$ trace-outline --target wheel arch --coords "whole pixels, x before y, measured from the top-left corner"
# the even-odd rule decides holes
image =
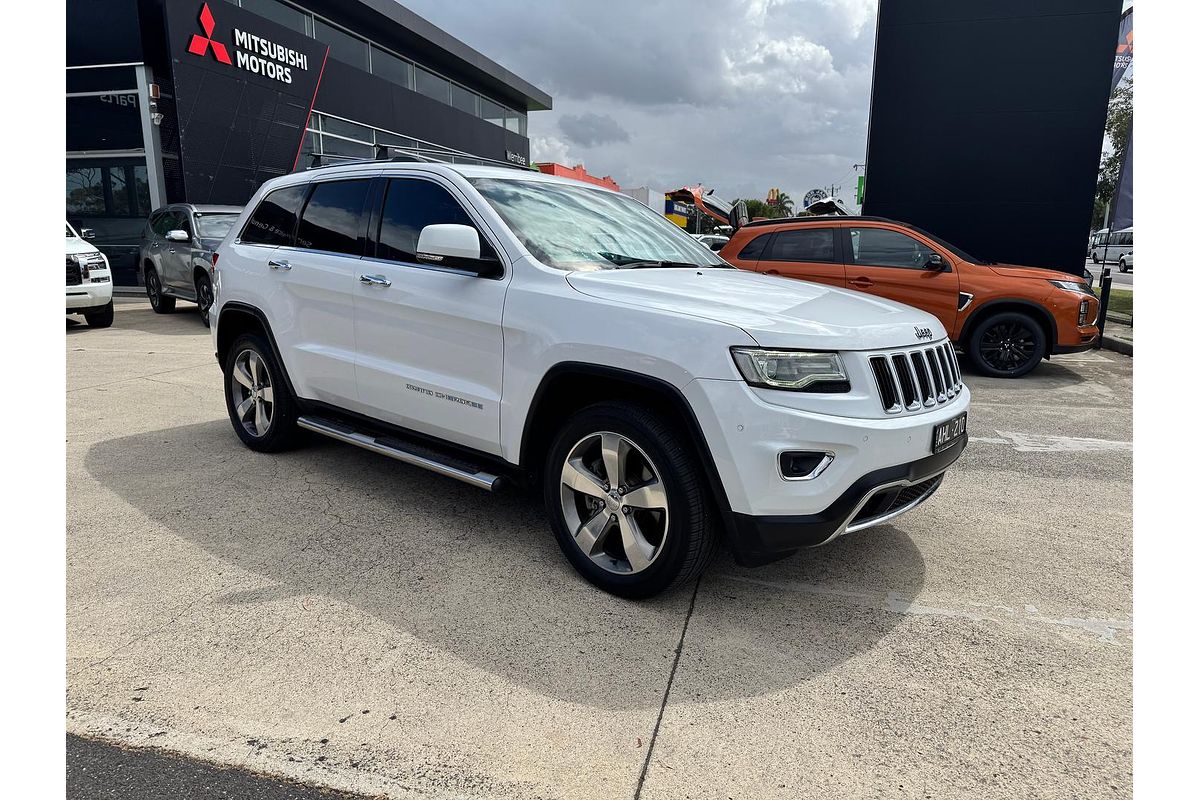
[[[287,367],[265,314],[259,309],[251,305],[235,301],[231,301],[223,304],[216,322],[216,357],[223,370],[230,349],[240,336],[247,333],[258,333],[264,335],[283,374],[283,378],[292,397],[299,399],[291,380]]]
[[[1000,298],[984,302],[972,312],[962,326],[958,341],[965,351],[971,337],[979,325],[996,314],[1013,311],[1027,313],[1039,324],[1046,336],[1045,350],[1041,358],[1047,358],[1058,343],[1057,325],[1053,315],[1042,306],[1031,301],[1017,298]]]
[[[522,471],[532,476],[540,475],[546,453],[562,424],[573,413],[596,402],[622,400],[647,406],[680,423],[700,459],[707,486],[723,517],[730,519],[731,508],[709,447],[698,419],[681,390],[668,381],[620,368],[579,362],[560,362],[547,371],[534,394],[525,418],[521,439],[519,461]]]

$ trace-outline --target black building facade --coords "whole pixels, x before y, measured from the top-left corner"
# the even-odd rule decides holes
[[[948,240],[981,258],[1082,273],[1103,137],[1121,0],[880,0],[868,145],[864,213],[907,221]]]
[[[453,160],[478,158],[528,163],[527,113],[552,107],[548,95],[391,0],[67,0],[67,89],[66,218],[97,232],[96,244],[110,257],[118,285],[138,285],[137,251],[141,229],[150,210],[172,202],[242,204],[266,180],[320,160],[373,156],[377,144],[428,152]]]

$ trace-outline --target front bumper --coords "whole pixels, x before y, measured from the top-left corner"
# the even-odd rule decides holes
[[[764,563],[855,529],[869,516],[909,510],[884,503],[890,497],[895,500],[901,490],[939,476],[963,451],[965,439],[948,450],[931,456],[933,428],[969,410],[970,391],[964,386],[954,399],[927,411],[864,418],[809,411],[794,405],[828,403],[830,398],[812,399],[755,389],[740,381],[695,379],[683,391],[702,428],[727,504],[726,522],[732,551],[744,563]],[[832,462],[812,480],[786,480],[779,472],[779,454],[786,451],[814,451],[834,454]]]
[[[758,516],[732,513],[729,544],[736,561],[746,566],[758,566],[786,557],[803,548],[824,544],[841,535],[884,523],[914,508],[932,496],[940,486],[945,472],[958,458],[967,446],[965,435],[958,443],[946,450],[909,463],[877,470],[861,477],[830,506],[816,514]]]
[[[109,304],[112,300],[112,282],[104,283],[86,283],[65,286],[66,313],[84,313],[84,311],[99,310]]]

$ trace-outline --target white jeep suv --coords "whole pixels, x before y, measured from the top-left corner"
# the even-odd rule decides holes
[[[594,584],[620,595],[645,598],[701,572],[722,533],[740,563],[759,565],[895,517],[929,498],[966,445],[965,418],[970,396],[939,320],[909,306],[830,287],[736,270],[667,220],[627,196],[573,181],[502,167],[376,161],[325,167],[273,179],[259,189],[216,252],[213,339],[235,433],[253,450],[274,451],[293,445],[303,428],[490,490],[509,482],[540,487],[557,541],[574,567]]]

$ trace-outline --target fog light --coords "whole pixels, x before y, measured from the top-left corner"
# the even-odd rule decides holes
[[[834,459],[834,455],[828,452],[818,451],[789,451],[780,454],[779,461],[780,475],[787,480],[812,480],[819,476],[829,465]]]

